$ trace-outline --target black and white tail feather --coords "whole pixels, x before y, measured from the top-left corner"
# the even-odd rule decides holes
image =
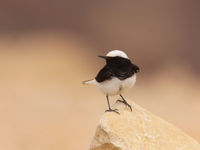
[[[85,85],[96,85],[97,83],[97,81],[95,79],[92,79],[88,80],[82,81],[82,84]]]

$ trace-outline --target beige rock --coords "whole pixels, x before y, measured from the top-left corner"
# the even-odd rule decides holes
[[[95,135],[92,141],[90,146],[90,150],[200,150],[200,144],[195,140],[191,137],[186,134],[179,129],[160,118],[147,111],[134,103],[131,103],[133,109],[132,113],[129,108],[122,103],[118,102],[112,107],[119,109],[120,115],[113,112],[107,112],[103,114],[97,127]]]

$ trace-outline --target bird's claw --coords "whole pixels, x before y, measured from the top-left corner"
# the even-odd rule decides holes
[[[109,109],[104,112],[114,112],[120,115],[120,112],[119,114],[118,109]]]
[[[132,113],[132,106],[125,101],[121,100],[117,100],[117,102],[120,102],[124,104],[130,108],[130,109]]]

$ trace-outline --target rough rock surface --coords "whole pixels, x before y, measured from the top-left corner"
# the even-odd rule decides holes
[[[187,135],[172,125],[142,108],[134,103],[130,103],[133,108],[132,113],[129,108],[122,103],[118,102],[111,108],[117,108],[121,114],[119,115],[113,112],[108,112],[104,113],[97,127],[95,135],[92,141],[90,146],[90,150],[200,150],[200,144],[191,137]]]

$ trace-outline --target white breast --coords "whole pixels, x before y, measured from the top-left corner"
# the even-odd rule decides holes
[[[109,95],[109,96],[113,95],[117,95],[124,92],[128,89],[132,88],[134,85],[136,81],[136,74],[132,75],[134,76],[128,78],[124,80],[119,80],[118,78],[114,77],[110,80],[105,81],[100,83],[97,82],[97,86],[105,95]]]
[[[126,79],[122,81],[122,90],[121,91],[122,93],[129,89],[133,87],[136,81],[136,74],[133,75],[133,76]]]
[[[114,77],[110,80],[104,81],[100,83],[97,84],[98,88],[106,95],[117,95],[120,90],[121,84],[121,82],[118,78]]]

